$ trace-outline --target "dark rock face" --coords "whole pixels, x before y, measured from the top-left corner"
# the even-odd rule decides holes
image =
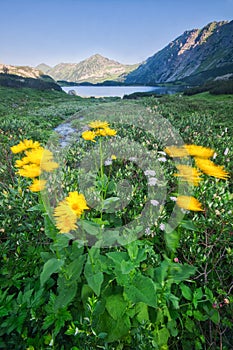
[[[163,49],[148,59],[135,70],[126,77],[125,83],[131,84],[135,83],[140,84],[147,84],[152,85],[156,83],[167,82],[171,82],[179,80],[187,80],[185,79],[192,76],[201,79],[204,72],[205,78],[214,78],[219,75],[233,72],[233,21],[230,22],[224,21],[222,22],[213,22],[201,29],[195,29],[187,31],[170,43]],[[190,78],[188,83],[191,83]]]
[[[0,74],[0,86],[10,87],[17,88],[31,88],[41,90],[53,90],[62,91],[62,89],[59,85],[52,81],[45,81],[41,79],[27,78],[16,75],[10,74]]]

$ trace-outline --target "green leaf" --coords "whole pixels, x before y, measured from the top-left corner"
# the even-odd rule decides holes
[[[189,230],[194,231],[198,231],[198,229],[194,223],[193,221],[189,220],[183,220],[180,222],[180,226]]]
[[[136,314],[136,318],[138,321],[138,322],[142,324],[143,323],[150,320],[149,319],[148,307],[145,303],[141,302],[140,302],[136,304],[135,308]]]
[[[106,308],[111,317],[115,320],[120,319],[126,311],[128,304],[123,298],[122,295],[118,294],[119,295],[110,295],[110,296],[106,298]]]
[[[188,317],[187,316],[185,323],[185,327],[189,332],[193,333],[195,329],[195,323]]]
[[[134,271],[135,267],[133,263],[134,262],[122,260],[121,263],[121,270],[122,274],[129,274],[133,269]]]
[[[184,298],[191,301],[192,299],[192,292],[190,288],[186,285],[182,283],[183,284],[180,284],[181,291]]]
[[[86,256],[84,255],[82,255],[77,258],[77,259],[73,261],[67,266],[66,267],[64,272],[66,273],[68,279],[76,280],[79,278],[83,268],[84,262],[86,258]]]
[[[173,231],[169,233],[165,232],[165,239],[167,247],[173,252],[175,252],[179,245],[180,237],[179,233],[177,231]]]
[[[210,318],[212,322],[216,323],[214,324],[219,324],[220,320],[220,315],[218,311],[219,310],[213,309],[215,310],[211,310],[211,314]]]
[[[178,334],[177,324],[175,320],[173,319],[172,318],[169,322],[168,320],[167,327],[170,333],[173,337],[176,337]]]
[[[98,235],[100,232],[100,226],[97,224],[96,223],[84,220],[81,221],[81,226],[89,235],[98,236]]]
[[[143,302],[148,306],[157,307],[157,298],[156,294],[155,285],[151,279],[142,275],[138,275],[133,278],[130,284],[129,284],[124,287],[124,291],[126,296],[130,301],[134,303]]]
[[[57,230],[54,224],[51,220],[49,216],[46,213],[44,216],[44,220],[45,232],[46,236],[54,240],[56,238],[57,234]]]
[[[53,258],[49,260],[44,264],[43,270],[40,276],[40,281],[42,288],[43,286],[52,274],[58,272],[63,264],[64,264],[64,260]]]
[[[111,317],[107,311],[106,311],[102,314],[101,314],[96,325],[95,330],[96,333],[107,333],[106,341],[109,342],[119,341],[122,337],[128,334],[130,329],[131,325],[129,317],[125,313],[122,317],[115,320]]]
[[[172,267],[170,270],[170,274],[176,284],[182,281],[186,280],[192,275],[195,273],[197,268],[191,265],[185,264],[178,264],[174,263],[173,265],[172,263]]]
[[[59,289],[58,287],[59,292],[57,297],[55,301],[55,310],[57,310],[61,308],[65,308],[74,298],[76,294],[77,290],[77,282],[75,281],[70,282],[72,283],[66,283],[66,281],[63,277],[59,282]]]
[[[42,204],[38,204],[28,209],[27,211],[31,212],[36,211],[38,211],[43,212],[44,210],[44,208]]]
[[[92,275],[85,275],[87,282],[89,286],[94,292],[98,297],[100,294],[101,286],[103,282],[104,279],[102,271]]]
[[[106,209],[108,213],[112,213],[115,212],[116,208],[119,204],[120,198],[118,197],[110,197],[112,198],[107,198],[107,199],[103,201],[103,208],[105,211]]]
[[[205,321],[209,318],[208,317],[207,315],[203,315],[199,310],[194,310],[193,313],[194,318],[199,321]]]
[[[163,327],[165,328],[158,329],[160,330],[156,330],[152,333],[154,333],[154,339],[158,346],[159,346],[160,350],[162,346],[167,345],[168,340],[170,336],[170,334],[167,328]]]

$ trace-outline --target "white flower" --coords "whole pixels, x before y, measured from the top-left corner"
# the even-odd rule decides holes
[[[166,156],[166,153],[162,151],[160,151],[156,152],[162,155]]]
[[[149,186],[153,186],[156,185],[157,181],[158,181],[157,178],[151,177],[150,179],[149,177],[148,184]]]
[[[147,170],[143,173],[147,176],[155,176],[156,172],[153,170]]]
[[[177,201],[177,197],[175,197],[171,196],[170,199],[172,201],[176,202]]]
[[[229,151],[229,148],[227,147],[224,152],[225,157],[228,153]]]
[[[165,231],[165,224],[163,223],[161,223],[159,227],[161,229],[159,230]]]
[[[159,159],[158,157],[158,161],[162,162],[166,162],[168,160],[164,157],[160,157]]]
[[[213,156],[213,159],[215,159],[217,155],[216,152],[215,152]]]
[[[160,203],[156,200],[150,200],[150,203],[154,206],[158,206],[159,204]]]
[[[228,130],[228,129],[226,126],[225,131],[226,134]]]
[[[149,227],[148,226],[145,230],[145,234],[148,235],[152,234],[151,233],[151,231]]]
[[[112,164],[112,160],[111,159],[107,159],[104,163],[105,166],[108,166]]]

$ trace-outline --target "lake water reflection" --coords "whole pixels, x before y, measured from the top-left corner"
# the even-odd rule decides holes
[[[142,86],[69,86],[67,87],[62,87],[63,90],[68,93],[71,90],[75,90],[77,94],[78,95],[82,97],[111,97],[116,96],[121,98],[125,95],[131,94],[135,92],[150,92],[152,91],[158,94],[172,94],[177,92],[177,87],[164,87]]]

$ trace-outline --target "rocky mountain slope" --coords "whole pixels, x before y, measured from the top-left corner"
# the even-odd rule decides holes
[[[60,63],[54,67],[50,67],[44,64],[41,64],[35,68],[41,69],[44,73],[48,74],[56,80],[65,80],[71,82],[75,82],[82,83],[80,82],[100,83],[107,80],[123,81],[126,75],[131,71],[137,68],[139,64],[131,65],[124,65],[116,61],[109,59],[98,54],[96,54],[78,63]]]
[[[19,88],[26,87],[43,90],[52,90],[50,89],[61,91],[60,86],[49,76],[44,74],[41,70],[37,69],[27,66],[15,66],[3,64],[0,63],[0,86],[13,87]]]
[[[132,84],[151,84],[181,80],[192,84],[201,83],[209,79],[213,79],[219,76],[233,72],[233,22],[221,21],[223,22],[212,22],[201,29],[195,29],[187,31],[170,43],[163,49],[148,59],[135,70],[126,77],[125,83]]]

